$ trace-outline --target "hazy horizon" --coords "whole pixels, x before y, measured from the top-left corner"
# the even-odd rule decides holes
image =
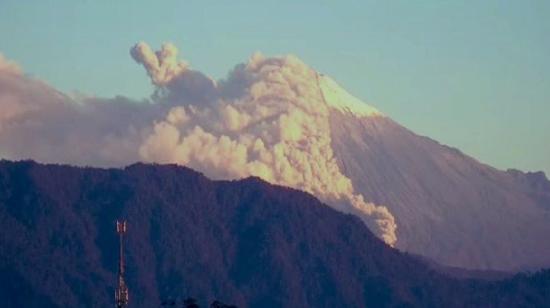
[[[269,55],[294,54],[315,69],[332,77],[351,93],[372,105],[413,131],[459,149],[483,162],[501,169],[515,168],[527,171],[542,170],[550,174],[550,145],[548,141],[550,103],[550,69],[548,36],[550,23],[546,17],[550,12],[550,3],[542,1],[503,3],[496,1],[443,3],[430,1],[414,2],[398,1],[390,3],[362,2],[281,2],[274,5],[242,2],[219,4],[215,2],[134,2],[131,7],[122,3],[87,1],[60,1],[53,5],[47,1],[8,1],[0,2],[0,53],[19,64],[25,72],[66,93],[76,92],[91,96],[108,97],[119,95],[140,99],[150,95],[154,90],[147,77],[128,55],[129,48],[138,41],[148,41],[155,49],[166,40],[174,43],[195,68],[217,79],[224,78],[236,63],[243,62],[257,50]]]

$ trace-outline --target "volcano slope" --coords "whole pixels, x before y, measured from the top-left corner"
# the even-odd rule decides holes
[[[550,241],[546,240],[550,231],[550,183],[542,172],[528,173],[513,170],[502,171],[481,163],[456,149],[441,144],[431,139],[417,135],[385,116],[358,117],[348,112],[333,112],[331,118],[332,146],[342,172],[352,180],[355,189],[373,202],[387,206],[395,218],[398,226],[398,241],[395,247],[409,252],[427,256],[443,264],[467,268],[512,271],[550,266]]]
[[[155,51],[143,41],[130,48],[131,57],[144,67],[155,89],[150,99],[137,101],[122,97],[106,98],[78,98],[58,91],[43,81],[32,78],[11,61],[0,57],[0,156],[11,160],[32,159],[42,162],[101,167],[122,167],[137,161],[178,164],[190,167],[218,180],[232,180],[256,176],[268,182],[309,192],[334,209],[359,216],[373,233],[389,244],[404,251],[425,256],[447,266],[509,271],[550,267],[550,242],[546,238],[550,232],[550,183],[542,173],[525,174],[518,171],[504,172],[480,163],[456,150],[410,132],[373,107],[354,97],[329,77],[316,71],[295,56],[267,57],[257,53],[231,70],[225,78],[216,80],[192,68],[186,59],[180,59],[176,46],[168,43]]]
[[[233,181],[213,181],[190,169],[173,165],[155,165],[137,164],[121,169],[101,169],[2,161],[0,167],[0,299],[3,307],[52,307],[83,306],[104,307],[112,304],[115,285],[118,244],[114,226],[116,218],[125,217],[129,224],[127,239],[127,278],[132,306],[156,307],[163,298],[194,296],[203,304],[214,299],[249,307],[318,307],[413,306],[435,307],[472,306],[499,307],[543,306],[550,304],[550,271],[542,271],[531,275],[523,274],[502,281],[463,280],[451,278],[432,270],[416,258],[389,247],[370,232],[358,217],[341,213],[321,203],[311,195],[293,189],[272,185],[256,178]]]

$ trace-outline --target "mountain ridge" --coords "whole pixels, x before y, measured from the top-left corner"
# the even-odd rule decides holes
[[[0,223],[4,231],[0,235],[0,301],[11,307],[29,306],[38,303],[42,306],[107,306],[111,304],[116,277],[117,240],[114,221],[122,216],[129,222],[126,241],[127,277],[131,305],[152,307],[159,304],[161,299],[193,296],[205,302],[215,298],[242,306],[274,307],[279,306],[358,306],[373,305],[383,307],[405,305],[414,307],[459,306],[482,306],[504,307],[541,306],[550,301],[550,272],[544,271],[529,275],[523,274],[499,281],[463,280],[449,277],[428,267],[419,259],[389,247],[371,233],[357,216],[341,213],[321,203],[312,195],[293,189],[271,185],[257,178],[233,181],[211,181],[200,173],[183,166],[134,164],[123,169],[102,169],[61,165],[43,165],[32,162],[14,162],[0,161]]]

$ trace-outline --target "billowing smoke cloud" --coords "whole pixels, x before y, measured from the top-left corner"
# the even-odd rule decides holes
[[[204,172],[211,177],[229,179],[246,177],[252,175],[260,177],[270,182],[297,188],[310,192],[343,211],[356,213],[372,226],[385,241],[392,244],[396,241],[394,219],[386,208],[366,202],[361,195],[355,194],[351,180],[343,175],[335,160],[331,145],[328,106],[324,100],[318,81],[318,74],[295,57],[266,58],[256,53],[245,66],[238,66],[220,86],[212,83],[216,103],[209,106],[183,105],[173,107],[162,121],[156,122],[152,133],[146,138],[139,151],[141,157],[147,161],[174,162],[186,165]],[[141,43],[131,50],[134,59],[143,64],[154,83],[158,70],[147,63],[164,63],[166,54],[173,55],[174,51],[169,53],[161,51],[154,54]],[[223,92],[237,92],[226,87],[236,87],[245,89],[238,98],[226,97]],[[173,81],[184,80],[189,70],[183,69],[176,75],[170,76]],[[182,97],[180,101],[187,101],[188,92],[171,93],[174,98]],[[148,59],[155,54],[157,59]],[[169,63],[175,64],[174,58]]]
[[[216,101],[216,82],[209,77],[199,72],[190,69],[187,63],[178,59],[178,50],[173,44],[169,43],[163,44],[161,50],[154,52],[145,42],[140,42],[131,49],[130,53],[134,60],[144,66],[151,80],[153,85],[157,86],[157,91],[153,97],[155,101],[167,104],[180,104],[184,103],[203,104]]]
[[[1,54],[0,55],[0,72],[3,74],[21,74],[21,70],[18,65],[14,62],[10,61],[7,59]]]
[[[11,106],[9,116],[0,117],[0,155],[11,158],[29,157],[41,160],[82,164],[117,165],[137,160],[184,164],[216,179],[234,179],[255,175],[267,181],[308,191],[339,210],[358,215],[379,236],[391,246],[396,242],[396,225],[393,217],[386,207],[367,202],[360,194],[355,193],[351,180],[342,174],[336,162],[331,146],[329,115],[330,110],[318,81],[319,75],[295,57],[267,58],[259,54],[253,55],[247,63],[236,66],[225,80],[215,81],[190,67],[186,62],[179,60],[177,48],[170,44],[163,45],[160,51],[154,52],[146,43],[139,43],[131,49],[131,56],[144,67],[157,89],[150,102],[135,103],[122,98],[109,100],[87,99],[78,101],[56,92],[42,83],[25,77],[16,68],[6,69],[15,76],[11,83],[4,80],[3,67],[9,67],[0,57],[0,93],[8,93],[7,99],[0,96],[0,107]]]
[[[174,81],[175,78],[183,74],[188,69],[188,64],[178,59],[178,50],[172,43],[165,43],[160,51],[154,52],[145,42],[140,42],[133,47],[130,52],[134,59],[145,67],[153,83],[158,86],[166,86]]]
[[[143,136],[147,136],[153,122],[164,115],[169,107],[145,102],[135,102],[122,97],[110,99],[86,98],[74,98],[59,92],[42,82],[26,76],[15,65],[0,56],[0,157],[11,159],[33,159],[44,162],[67,163],[78,165],[113,166],[120,166],[140,159],[138,149],[142,142]]]

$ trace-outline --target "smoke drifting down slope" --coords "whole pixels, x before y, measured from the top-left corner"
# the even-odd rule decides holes
[[[57,92],[41,82],[26,77],[5,60],[0,60],[0,105],[5,111],[0,119],[0,156],[13,159],[32,158],[40,161],[105,166],[122,165],[138,160],[166,163],[170,162],[187,165],[217,179],[233,179],[251,176],[258,176],[270,182],[309,191],[340,211],[356,214],[379,236],[392,246],[397,241],[395,220],[387,208],[365,201],[363,196],[355,192],[351,180],[342,173],[336,162],[332,148],[329,120],[330,107],[326,100],[327,86],[320,87],[319,83],[331,85],[330,91],[334,92],[334,85],[295,57],[268,58],[255,53],[246,64],[237,65],[226,79],[217,82],[197,71],[192,70],[188,64],[179,60],[177,48],[170,44],[163,45],[161,50],[154,52],[146,43],[139,43],[131,49],[131,56],[145,68],[153,83],[157,88],[150,102],[134,103],[122,98],[103,100],[95,98],[75,99]],[[376,110],[363,110],[362,115],[379,115]],[[347,109],[360,110],[350,105]]]

